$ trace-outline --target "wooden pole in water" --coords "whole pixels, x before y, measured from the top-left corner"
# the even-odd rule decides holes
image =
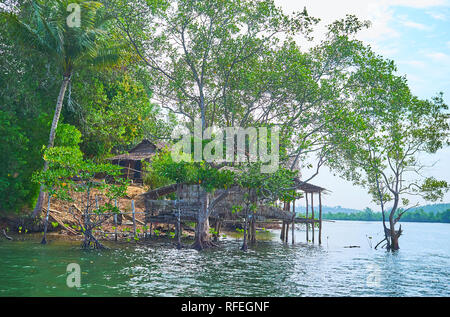
[[[292,244],[296,243],[295,242],[294,234],[295,224],[295,199],[294,197],[293,204],[293,211],[292,209],[293,213],[292,226],[292,233],[291,231],[292,239]]]
[[[176,233],[177,239],[177,248],[180,249],[181,247],[181,211],[179,203],[179,201],[181,193],[181,186],[179,183],[177,186],[177,212],[178,210],[177,221]]]
[[[117,227],[118,223],[117,218],[117,213],[114,214],[114,218],[115,234],[115,241],[117,241]],[[117,208],[117,199],[115,199],[115,208]]]
[[[281,241],[285,242],[284,241],[285,237],[285,220],[283,220],[282,225],[281,234],[280,232],[280,237]],[[283,210],[286,210],[286,202],[284,202]]]
[[[308,220],[308,194],[309,193],[305,192],[306,204],[306,220]],[[306,241],[309,242],[309,224],[310,223],[306,222]]]
[[[285,239],[285,243],[288,243],[289,225],[289,223],[290,222],[286,221],[286,228]]]
[[[321,195],[321,191],[319,191],[319,245],[321,244],[322,240],[321,241],[322,229],[322,208]]]
[[[135,205],[134,200],[131,201],[132,212],[133,228],[134,236],[136,239],[136,227],[135,210]]]
[[[44,226],[44,234],[43,238],[41,242],[41,244],[45,244],[47,243],[46,239],[48,224],[50,208],[51,197],[49,193],[48,194],[48,204],[46,216]]]
[[[312,191],[311,196],[311,214],[313,222],[312,223],[312,243],[314,243],[315,235],[315,231],[314,214],[313,197],[314,193]]]

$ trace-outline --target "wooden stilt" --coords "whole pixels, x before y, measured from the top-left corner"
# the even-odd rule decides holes
[[[177,244],[177,248],[180,249],[181,247],[181,211],[179,206],[178,204],[177,224],[175,229],[176,231]],[[182,185],[178,184],[177,189],[177,200],[181,199],[180,198],[181,192],[181,186]]]
[[[255,213],[253,214],[252,223],[252,237],[251,241],[252,243],[256,243],[256,224]]]
[[[133,229],[135,239],[137,237],[136,232],[136,227],[135,210],[135,205],[134,200],[131,201],[132,213]]]
[[[314,193],[311,193],[311,214],[313,222],[312,223],[312,243],[314,243],[315,237],[315,225],[314,221],[315,215],[314,217],[314,212],[313,197]]]
[[[305,192],[306,206],[306,219],[308,219],[308,194],[309,193]],[[306,241],[309,242],[309,225],[310,224],[306,223]]]
[[[117,214],[118,213],[114,214],[114,218],[115,234],[115,241],[117,241],[117,227],[118,225]],[[115,206],[117,209],[117,199],[115,199]]]
[[[291,236],[292,234],[292,244],[296,243],[295,242],[294,232],[295,228],[295,198],[293,201],[293,206],[292,211],[293,213],[292,226],[291,230],[292,228]]]
[[[285,239],[285,243],[288,243],[289,227],[289,222],[286,222],[286,228]]]
[[[319,190],[319,246],[322,242],[322,238],[321,240],[322,232],[322,206],[321,197],[321,193]]]

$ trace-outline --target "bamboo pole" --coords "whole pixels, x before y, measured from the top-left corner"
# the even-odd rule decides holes
[[[312,243],[314,243],[315,237],[315,227],[314,218],[315,218],[314,214],[314,210],[313,199],[314,194],[312,191],[311,196],[311,214],[313,222],[312,223]]]
[[[321,191],[319,191],[319,246],[322,242],[322,238],[321,240],[322,232],[322,208],[321,195]]]

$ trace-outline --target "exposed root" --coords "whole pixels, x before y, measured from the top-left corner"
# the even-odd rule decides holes
[[[92,249],[101,250],[108,249],[107,247],[102,244],[90,233],[85,232],[85,238],[83,242],[82,243],[82,249]]]
[[[192,248],[199,251],[210,248],[217,247],[217,244],[213,243],[213,242],[208,240],[206,241],[202,241],[197,239],[192,246]]]
[[[13,240],[13,238],[7,235],[6,231],[5,230],[5,229],[2,230],[4,237],[5,235],[5,238],[9,240]]]

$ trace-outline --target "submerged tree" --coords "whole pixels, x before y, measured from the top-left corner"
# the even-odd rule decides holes
[[[448,144],[448,135],[449,131],[447,109],[441,94],[430,100],[422,100],[412,95],[405,78],[394,75],[396,68],[393,62],[376,55],[368,48],[364,53],[355,57],[357,68],[351,76],[350,84],[354,87],[348,96],[348,103],[342,109],[342,114],[329,140],[337,145],[337,151],[329,154],[329,165],[341,175],[357,184],[365,186],[376,202],[381,206],[386,245],[387,249],[395,251],[399,249],[399,238],[402,233],[402,227],[394,228],[408,208],[409,202],[408,197],[417,196],[433,201],[442,197],[448,189],[447,182],[438,180],[432,177],[424,178],[421,173],[427,166],[420,161],[419,155],[425,153],[432,154]],[[404,210],[397,212],[402,205]]]
[[[62,0],[42,1],[31,1],[32,14],[25,16],[18,15],[13,12],[1,12],[2,16],[6,19],[12,36],[26,48],[32,51],[45,56],[60,69],[63,77],[55,109],[48,142],[48,148],[53,147],[58,124],[65,95],[73,74],[78,69],[84,67],[110,65],[116,63],[120,57],[118,47],[110,45],[105,41],[107,37],[104,28],[108,18],[100,9],[103,4],[93,1],[71,0]],[[67,23],[69,15],[68,9],[75,7],[79,7],[82,13],[80,16],[79,25]],[[42,187],[32,216],[38,216],[42,209],[44,194]],[[44,160],[44,171],[48,169],[48,163]]]
[[[45,150],[45,158],[49,165],[47,170],[37,172],[33,177],[34,181],[42,185],[43,189],[48,193],[49,205],[51,197],[70,203],[75,203],[75,194],[80,196],[80,208],[77,204],[72,204],[71,209],[79,209],[70,211],[78,225],[78,231],[83,234],[84,238],[82,244],[82,248],[87,249],[103,249],[104,247],[94,235],[94,230],[98,228],[104,222],[111,218],[111,213],[118,213],[120,212],[115,203],[116,200],[126,195],[127,185],[126,181],[120,177],[121,174],[120,167],[109,164],[97,164],[91,161],[84,160],[82,153],[77,147],[57,146]],[[95,179],[95,176],[100,174],[107,175],[113,179],[113,183],[102,180]],[[45,228],[47,226],[50,208],[47,208],[47,214]],[[99,204],[99,196],[104,197],[103,204]],[[46,243],[44,236],[43,243]]]

